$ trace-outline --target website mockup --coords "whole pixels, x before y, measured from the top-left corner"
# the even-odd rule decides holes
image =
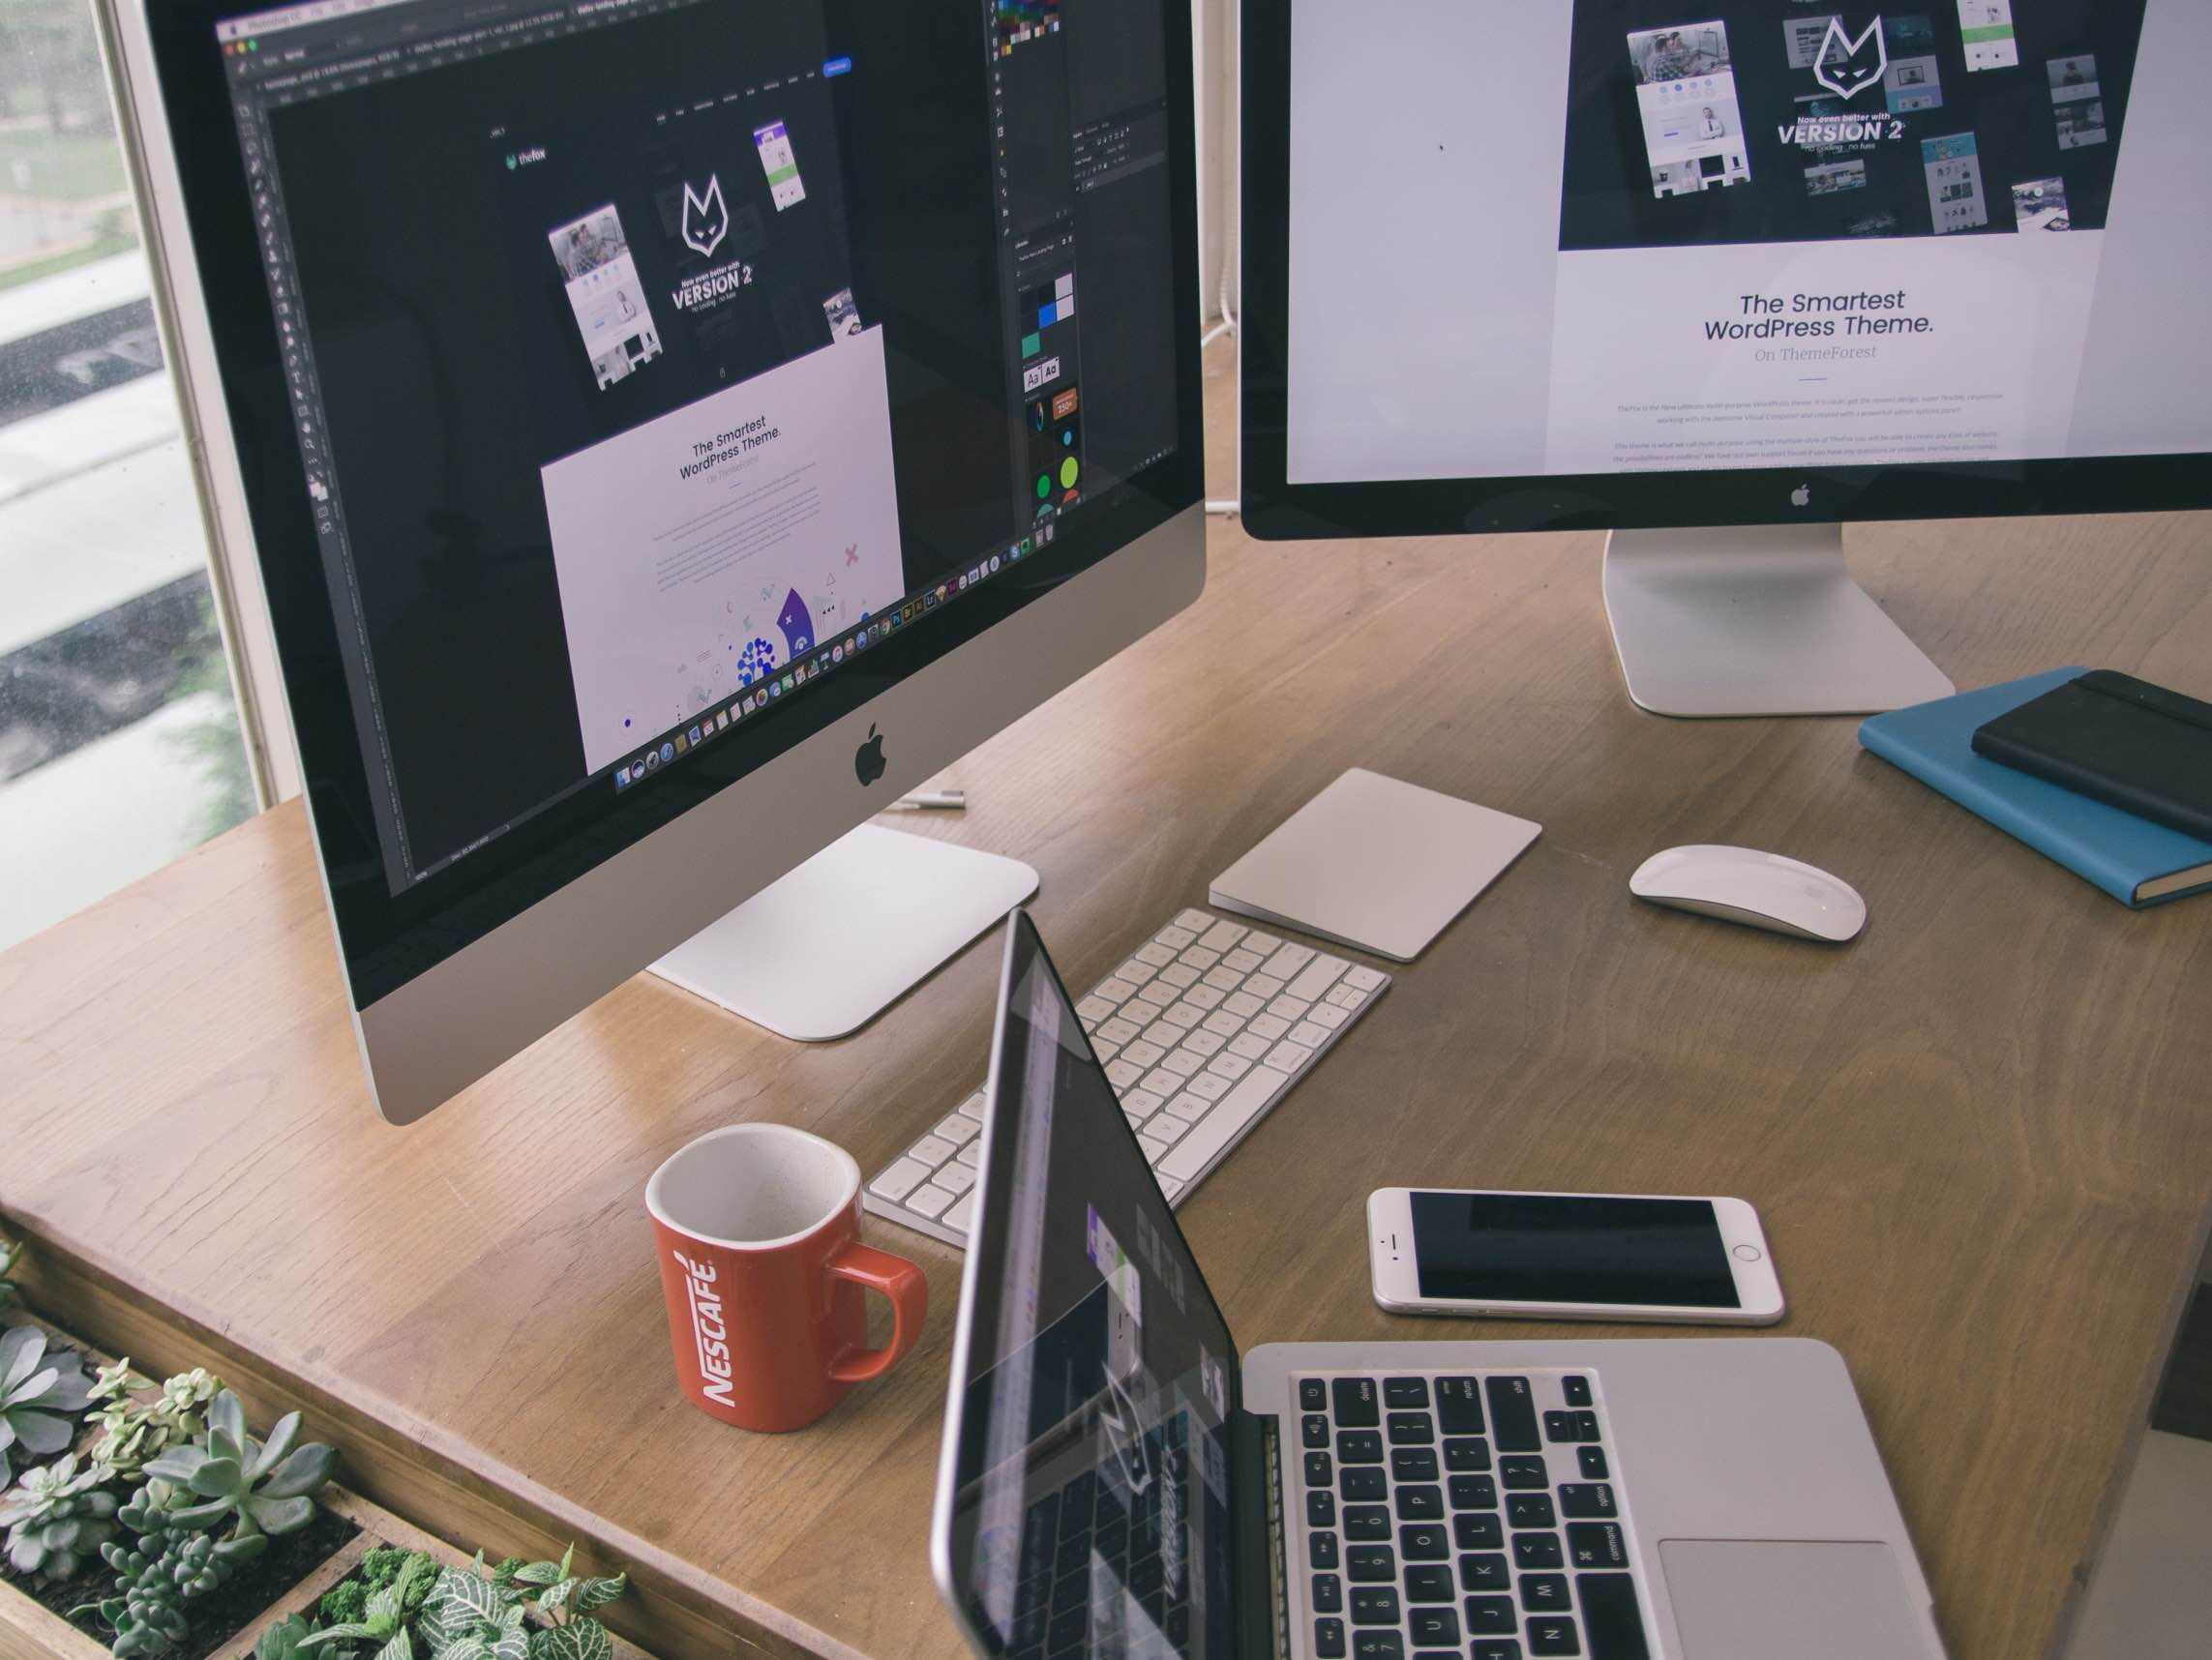
[[[1924,12],[1846,11],[1784,0],[1699,7],[1596,0],[1539,10],[1489,0],[1411,0],[1389,42],[1346,0],[1299,0],[1293,33],[1288,474],[1291,484],[2022,459],[2212,451],[2212,324],[2197,296],[2212,261],[2212,232],[2181,204],[2212,200],[2212,121],[2195,66],[2212,60],[2212,9],[2179,0],[1935,0]]]

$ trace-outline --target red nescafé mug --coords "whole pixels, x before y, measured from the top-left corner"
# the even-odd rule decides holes
[[[715,1131],[686,1145],[658,1168],[646,1187],[680,1387],[696,1406],[726,1422],[763,1432],[796,1429],[822,1418],[857,1383],[885,1374],[911,1351],[924,1328],[927,1281],[915,1263],[859,1243],[861,1171],[841,1147],[806,1132],[778,1125],[745,1124]],[[894,1320],[890,1342],[880,1350],[867,1348],[865,1290],[880,1290],[891,1303]]]

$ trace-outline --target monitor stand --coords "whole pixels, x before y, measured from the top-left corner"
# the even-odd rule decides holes
[[[804,1042],[831,1041],[856,1031],[1035,892],[1040,880],[1034,868],[1019,861],[864,823],[655,963],[653,973],[779,1035]]]
[[[1679,717],[1854,714],[1885,711],[1949,696],[1957,689],[1849,575],[1842,556],[1842,526],[1828,524],[1613,531],[1602,568],[1604,602],[1623,673],[1633,702],[1654,713]]]

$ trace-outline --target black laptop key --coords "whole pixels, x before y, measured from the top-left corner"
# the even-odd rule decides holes
[[[1300,1408],[1301,1411],[1316,1412],[1326,1411],[1329,1404],[1328,1390],[1324,1381],[1317,1378],[1305,1378],[1299,1381]]]
[[[1488,1475],[1471,1474],[1457,1474],[1450,1477],[1447,1484],[1451,1505],[1454,1511],[1476,1509],[1495,1510],[1499,1504],[1495,1481]]]
[[[1345,1554],[1347,1578],[1355,1584],[1394,1584],[1396,1577],[1396,1564],[1394,1553],[1389,1544],[1356,1544],[1348,1546]]]
[[[1432,1419],[1427,1411],[1394,1411],[1388,1414],[1387,1425],[1390,1441],[1393,1445],[1424,1445],[1432,1443],[1436,1438]]]
[[[1488,1440],[1479,1437],[1447,1438],[1443,1443],[1446,1468],[1454,1471],[1477,1472],[1486,1471],[1493,1467]]]
[[[1575,1576],[1575,1587],[1593,1660],[1650,1660],[1651,1651],[1647,1643],[1631,1577],[1625,1573],[1583,1573]]]
[[[1611,1520],[1618,1515],[1612,1487],[1604,1483],[1562,1483],[1559,1489],[1560,1508],[1569,1518]]]
[[[1529,1627],[1529,1650],[1533,1657],[1577,1656],[1582,1653],[1574,1621],[1566,1617],[1541,1617],[1531,1620]]]
[[[1348,1467],[1342,1471],[1339,1486],[1339,1494],[1347,1503],[1362,1501],[1379,1501],[1387,1497],[1388,1488],[1384,1471],[1378,1467]]]
[[[1345,1465],[1381,1465],[1384,1461],[1385,1453],[1383,1438],[1376,1430],[1344,1430],[1337,1434],[1336,1457]]]
[[[1429,1393],[1426,1379],[1420,1378],[1394,1378],[1384,1380],[1384,1401],[1388,1408],[1426,1408],[1429,1404]]]
[[[1441,1520],[1445,1514],[1443,1491],[1435,1485],[1401,1485],[1396,1489],[1394,1497],[1397,1517],[1403,1521],[1428,1521]]]
[[[1448,1559],[1450,1553],[1450,1539],[1444,1527],[1437,1523],[1425,1523],[1404,1527],[1399,1529],[1399,1543],[1402,1556],[1406,1561],[1442,1561]]]
[[[1525,1377],[1489,1377],[1483,1380],[1487,1398],[1492,1438],[1500,1451],[1523,1452],[1540,1450],[1537,1416],[1529,1381]]]
[[[1545,1439],[1553,1443],[1569,1443],[1596,1437],[1583,1437],[1578,1422],[1580,1414],[1568,1410],[1553,1410],[1542,1413],[1542,1421]]]
[[[1337,1575],[1330,1573],[1322,1573],[1311,1576],[1311,1606],[1316,1614],[1334,1614],[1342,1611],[1342,1583]]]
[[[1335,1418],[1338,1426],[1348,1428],[1371,1428],[1380,1424],[1380,1409],[1374,1381],[1368,1378],[1333,1379],[1331,1386]]]
[[[1548,1615],[1567,1612],[1569,1608],[1569,1579],[1563,1574],[1537,1573],[1522,1575],[1517,1584],[1523,1608],[1532,1614]]]
[[[1403,1576],[1403,1588],[1410,1604],[1451,1603],[1456,1594],[1452,1572],[1450,1566],[1440,1563],[1417,1563],[1406,1566]]]
[[[1439,1479],[1440,1471],[1435,1449],[1430,1447],[1398,1447],[1391,1450],[1390,1463],[1392,1476],[1396,1481],[1435,1481]]]
[[[1165,1580],[1161,1556],[1155,1554],[1144,1557],[1130,1564],[1125,1583],[1129,1591],[1141,1600],[1161,1587]]]
[[[1549,1528],[1555,1527],[1557,1520],[1549,1495],[1533,1493],[1517,1493],[1507,1496],[1506,1509],[1509,1525],[1516,1528]]]
[[[1549,1487],[1549,1475],[1544,1458],[1533,1456],[1508,1456],[1499,1460],[1499,1473],[1503,1486],[1509,1490],[1543,1490]]]
[[[1493,1593],[1510,1591],[1511,1577],[1509,1559],[1501,1553],[1480,1553],[1461,1556],[1458,1562],[1458,1574],[1461,1589],[1473,1593]]]
[[[1354,1587],[1350,1593],[1353,1623],[1357,1626],[1389,1625],[1393,1627],[1399,1622],[1400,1607],[1398,1593],[1394,1586],[1361,1586]]]
[[[1354,1633],[1354,1649],[1353,1660],[1404,1660],[1404,1651],[1400,1638],[1396,1630],[1360,1630]]]
[[[1472,1635],[1516,1635],[1519,1629],[1519,1618],[1511,1598],[1504,1595],[1468,1596],[1462,1606],[1468,1632]]]
[[[1315,1651],[1320,1660],[1344,1660],[1346,1653],[1346,1640],[1344,1623],[1340,1618],[1323,1617],[1315,1620]]]
[[[1556,1569],[1564,1565],[1561,1542],[1558,1534],[1546,1532],[1516,1533],[1512,1540],[1513,1557],[1516,1568],[1524,1570]]]
[[[1046,1652],[1051,1655],[1080,1645],[1088,1632],[1091,1612],[1087,1602],[1070,1607],[1052,1619],[1046,1636]]]
[[[1316,1570],[1335,1570],[1339,1565],[1338,1541],[1333,1533],[1311,1533],[1309,1537],[1309,1566]]]
[[[1480,1396],[1479,1380],[1472,1378],[1443,1378],[1436,1381],[1436,1410],[1444,1433],[1448,1435],[1480,1435],[1484,1433],[1485,1425]]]
[[[1326,1488],[1331,1482],[1333,1467],[1330,1455],[1323,1451],[1315,1451],[1304,1454],[1304,1483],[1310,1488]]]
[[[1418,1646],[1456,1646],[1460,1640],[1460,1630],[1456,1611],[1449,1606],[1435,1607],[1415,1607],[1408,1611],[1407,1624],[1412,1642]]]
[[[1603,1448],[1599,1446],[1586,1446],[1578,1448],[1577,1457],[1581,1474],[1587,1479],[1597,1481],[1608,1479],[1610,1473],[1608,1462]]]
[[[1595,1404],[1589,1380],[1585,1376],[1570,1375],[1562,1378],[1563,1395],[1569,1408],[1588,1408]]]
[[[1336,1525],[1336,1510],[1334,1496],[1327,1490],[1309,1492],[1306,1497],[1308,1527],[1316,1528],[1330,1528]]]
[[[1584,1441],[1595,1441],[1601,1438],[1597,1414],[1592,1410],[1584,1409],[1576,1411],[1574,1415],[1578,1438]]]
[[[1095,1498],[1096,1479],[1093,1473],[1087,1470],[1075,1477],[1061,1490],[1060,1538],[1065,1539],[1078,1533],[1087,1531]]]
[[[1625,1537],[1620,1527],[1611,1523],[1569,1523],[1566,1528],[1568,1551],[1574,1568],[1586,1570],[1619,1570],[1628,1566]]]
[[[1491,1639],[1477,1641],[1470,1649],[1470,1660],[1524,1660],[1524,1650],[1516,1639]]]
[[[1322,1414],[1306,1414],[1300,1419],[1301,1442],[1306,1449],[1327,1449],[1330,1443],[1330,1428],[1328,1418]]]
[[[1049,1623],[1050,1616],[1048,1607],[1040,1600],[1033,1603],[1018,1601],[1014,1614],[1011,1646],[1016,1649],[1037,1646],[1041,1649]]]
[[[1343,1527],[1347,1540],[1363,1541],[1387,1540],[1390,1533],[1390,1521],[1387,1507],[1380,1505],[1348,1506],[1343,1511]]]
[[[1470,1551],[1502,1551],[1505,1547],[1505,1534],[1500,1518],[1494,1513],[1456,1514],[1453,1519],[1454,1541],[1459,1549]]]

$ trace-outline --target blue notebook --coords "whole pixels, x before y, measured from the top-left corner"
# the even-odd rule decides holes
[[[2212,845],[1974,754],[1970,742],[1978,726],[2084,673],[2081,667],[2066,667],[1870,718],[1859,729],[1863,746],[2130,905],[2141,907],[2212,887]]]

